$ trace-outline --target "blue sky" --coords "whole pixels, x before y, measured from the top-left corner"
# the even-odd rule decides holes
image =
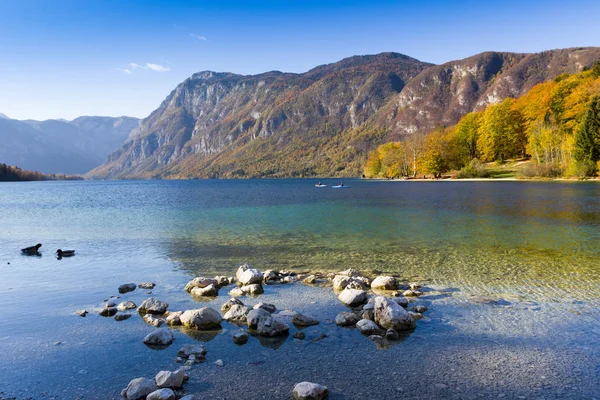
[[[271,70],[302,72],[321,64],[333,62],[352,55],[396,51],[427,62],[440,63],[469,56],[486,50],[532,52],[557,48],[600,45],[600,2],[592,0],[552,1],[440,1],[324,1],[224,1],[0,0],[0,112],[17,119],[74,118],[81,115],[126,115],[144,117],[154,110],[175,86],[194,72],[208,70],[253,74]]]

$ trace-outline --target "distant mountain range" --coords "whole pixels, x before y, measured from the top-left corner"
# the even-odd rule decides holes
[[[486,52],[461,60],[434,65],[395,53],[351,57],[336,63],[320,66],[301,74],[272,72],[251,76],[206,71],[195,74],[177,86],[158,108],[140,123],[139,129],[117,150],[109,155],[105,163],[86,175],[92,178],[194,178],[349,176],[360,176],[367,152],[383,142],[400,139],[408,135],[426,133],[437,125],[452,125],[467,113],[511,97],[518,97],[536,85],[564,73],[575,73],[600,60],[600,48],[572,48],[531,54]]]
[[[58,120],[35,121],[31,120],[13,120],[1,113],[0,118],[0,162],[29,170],[52,174],[60,173],[65,174],[84,174],[104,161],[108,154],[118,149],[139,124],[139,119],[128,117],[121,117],[117,118],[88,116],[80,117],[72,121]]]

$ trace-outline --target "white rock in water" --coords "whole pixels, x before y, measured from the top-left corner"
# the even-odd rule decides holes
[[[322,400],[328,396],[328,390],[326,387],[319,384],[308,382],[300,382],[294,386],[293,391],[293,395],[295,400]]]
[[[164,320],[156,317],[150,314],[145,314],[143,317],[144,322],[148,324],[153,326],[158,327],[162,326],[165,322]]]
[[[172,389],[167,388],[163,388],[155,391],[149,394],[146,398],[146,400],[176,400],[176,396]]]
[[[219,281],[213,278],[200,277],[195,278],[186,284],[185,289],[187,292],[191,292],[193,288],[203,288],[212,285],[219,287]]]
[[[367,294],[364,290],[352,289],[346,288],[340,293],[338,297],[341,302],[348,306],[352,307],[360,305],[367,301]]]
[[[243,302],[235,298],[231,298],[221,306],[221,311],[222,313],[226,313],[233,305],[244,305]]]
[[[132,380],[128,385],[120,394],[128,400],[139,400],[144,399],[151,393],[158,389],[154,380],[149,379],[141,377],[143,378],[137,378]]]
[[[176,389],[181,387],[183,383],[185,375],[185,371],[183,369],[179,369],[175,371],[161,371],[156,375],[155,379],[156,383],[159,388],[171,388]]]
[[[275,305],[268,303],[263,303],[261,302],[255,305],[254,305],[253,309],[256,309],[261,308],[269,312],[270,313],[274,313],[277,309]]]
[[[162,314],[166,312],[169,305],[168,303],[152,298],[148,298],[138,307],[138,312],[143,313],[158,314]]]
[[[285,323],[279,320],[275,317],[268,313],[268,317],[260,317],[256,331],[260,336],[272,337],[286,335],[289,330],[289,326]]]
[[[144,343],[148,345],[168,345],[170,344],[175,340],[170,330],[165,328],[161,328],[154,331],[148,335],[143,339]]]
[[[395,302],[388,299],[382,296],[377,296],[375,299],[374,318],[375,322],[380,326],[386,329],[392,328],[397,331],[403,331],[413,329],[415,328],[415,321],[408,311],[407,311]]]
[[[214,297],[218,296],[219,289],[219,285],[211,284],[205,287],[195,287],[191,290],[191,294],[195,296],[204,297]]]
[[[137,305],[132,301],[125,301],[123,302],[122,302],[117,305],[117,309],[120,311],[124,311],[137,308]]]
[[[249,307],[242,305],[234,304],[227,312],[222,318],[229,322],[240,323],[246,323],[247,318],[246,317],[251,310]]]
[[[352,326],[356,324],[360,319],[355,313],[349,312],[341,312],[336,316],[335,321],[336,325],[343,326]]]
[[[145,283],[141,283],[137,286],[140,287],[138,288],[150,290],[154,288],[156,286],[155,283],[151,282],[143,282]]]
[[[244,295],[244,293],[240,288],[236,287],[236,288],[231,289],[228,293],[230,296],[235,297],[239,297]]]
[[[262,308],[252,309],[246,316],[247,322],[248,327],[251,329],[257,329],[260,319],[263,318],[270,316],[269,312]]]
[[[246,263],[238,268],[236,274],[236,278],[238,282],[242,285],[248,285],[250,284],[261,283],[263,279],[263,273],[253,268]]]
[[[371,288],[373,289],[388,290],[397,290],[398,288],[398,284],[395,278],[390,276],[377,276],[371,283]]]
[[[264,290],[261,284],[259,283],[254,283],[256,284],[251,284],[245,285],[240,288],[243,293],[245,294],[254,295],[263,294]]]
[[[173,326],[177,325],[181,325],[180,316],[184,313],[181,311],[177,311],[173,312],[170,312],[166,318],[166,321],[168,325],[172,325]]]
[[[193,328],[201,330],[206,330],[220,327],[220,323],[222,322],[222,318],[219,312],[210,307],[204,307],[199,309],[185,311],[180,317],[180,320],[183,325],[188,328]]]

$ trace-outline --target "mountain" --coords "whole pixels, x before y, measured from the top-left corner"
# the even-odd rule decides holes
[[[351,57],[336,63],[320,66],[301,74],[272,72],[251,76],[206,71],[195,74],[180,84],[149,117],[140,122],[140,126],[121,148],[109,155],[105,163],[88,174],[90,178],[168,178],[358,176],[367,153],[381,143],[414,133],[425,133],[437,125],[454,125],[464,114],[510,97],[518,97],[536,84],[565,73],[577,72],[600,58],[600,48],[579,48],[548,51],[532,54],[488,52],[440,65],[433,65],[396,53]]]
[[[0,113],[0,119],[9,119],[9,117],[2,113]]]
[[[3,144],[0,148],[0,162],[10,165],[17,165],[27,170],[33,170],[45,173],[82,174],[101,164],[109,153],[119,148],[139,124],[139,119],[128,117],[92,117],[84,116],[71,121],[59,120],[36,121],[32,120],[19,121],[7,118],[0,118],[0,140]]]

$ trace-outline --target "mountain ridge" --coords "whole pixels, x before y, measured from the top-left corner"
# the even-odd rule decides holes
[[[378,144],[431,130],[437,125],[452,125],[467,113],[510,96],[518,97],[537,84],[566,72],[577,72],[600,58],[600,48],[572,48],[533,53],[487,52],[435,66],[398,53],[382,53],[374,55],[348,57],[338,62],[315,67],[304,73],[288,73],[273,71],[255,75],[242,75],[224,72],[201,71],[184,80],[165,99],[139,126],[121,148],[109,155],[105,163],[88,174],[91,178],[190,178],[320,176],[358,176],[367,151]]]

